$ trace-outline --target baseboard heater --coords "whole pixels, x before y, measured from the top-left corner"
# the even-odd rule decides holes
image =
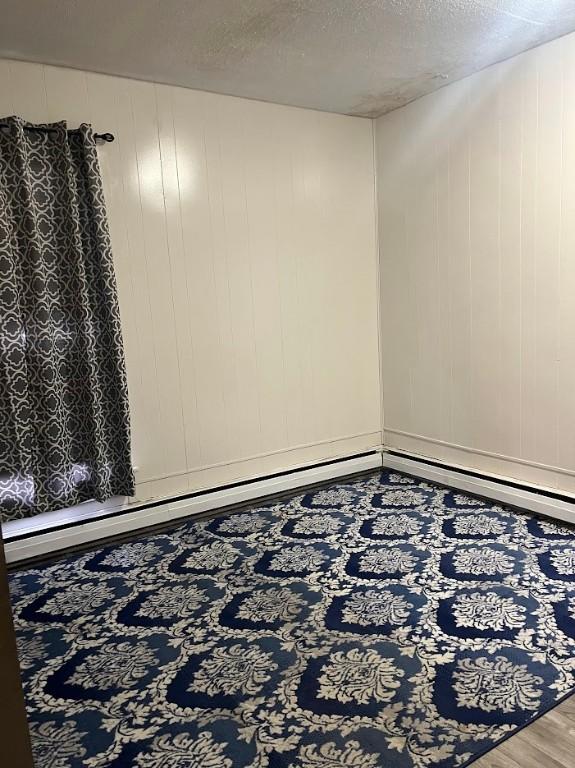
[[[334,479],[381,468],[381,450],[374,450],[341,458],[333,459],[256,478],[203,490],[172,498],[152,501],[112,512],[100,511],[89,517],[78,512],[78,520],[68,514],[65,523],[34,528],[27,519],[26,531],[22,531],[21,521],[8,522],[2,526],[7,564],[53,555],[64,550],[82,546],[90,542],[126,535],[133,531],[161,526],[179,518],[193,517],[215,510],[237,506],[251,502],[266,502],[277,495]]]
[[[99,540],[122,536],[148,528],[158,528],[180,518],[194,517],[217,510],[254,502],[264,503],[274,496],[350,475],[386,467],[517,508],[575,524],[575,497],[546,488],[518,482],[510,478],[484,474],[465,467],[447,464],[425,456],[384,448],[383,452],[376,450],[296,468],[257,478],[195,492],[173,498],[157,500],[113,512],[104,511],[92,518],[83,517],[62,524],[19,532],[17,524],[7,523],[3,526],[6,557],[9,564],[45,557]]]
[[[499,502],[521,510],[525,510],[575,524],[575,497],[552,489],[520,482],[514,479],[482,473],[462,466],[448,464],[428,457],[388,448],[384,450],[382,456],[383,466],[428,480],[481,497]]]

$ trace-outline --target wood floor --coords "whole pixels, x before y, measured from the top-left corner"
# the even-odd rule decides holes
[[[469,768],[575,768],[575,694],[552,710],[484,756],[473,763]]]

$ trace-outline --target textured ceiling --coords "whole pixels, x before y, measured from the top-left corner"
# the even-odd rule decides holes
[[[0,0],[0,56],[62,65],[299,106],[372,117],[402,105],[419,96],[499,60],[575,29],[575,0]]]

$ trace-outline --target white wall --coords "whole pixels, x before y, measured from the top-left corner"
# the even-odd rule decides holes
[[[0,115],[16,114],[35,122],[67,119],[73,128],[81,121],[91,122],[97,131],[113,131],[117,141],[99,148],[118,281],[131,402],[134,462],[137,466],[137,500],[160,498],[365,450],[381,443],[378,353],[378,311],[372,123],[368,120],[280,106],[71,70],[0,60]]]
[[[569,35],[447,87],[377,120],[377,154],[382,297],[385,440],[386,444],[489,472],[575,492],[575,36]]]

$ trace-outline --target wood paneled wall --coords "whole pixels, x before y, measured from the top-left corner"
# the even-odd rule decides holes
[[[575,150],[575,35],[569,35],[446,87],[376,121],[383,328],[384,443],[430,456],[575,493]]]
[[[68,120],[71,127],[90,121],[97,131],[113,131],[117,141],[99,148],[117,273],[129,382],[138,500],[160,498],[368,449],[381,443],[378,349],[378,311],[373,149],[371,121],[59,68],[0,60],[0,114],[17,114],[33,122]]]

